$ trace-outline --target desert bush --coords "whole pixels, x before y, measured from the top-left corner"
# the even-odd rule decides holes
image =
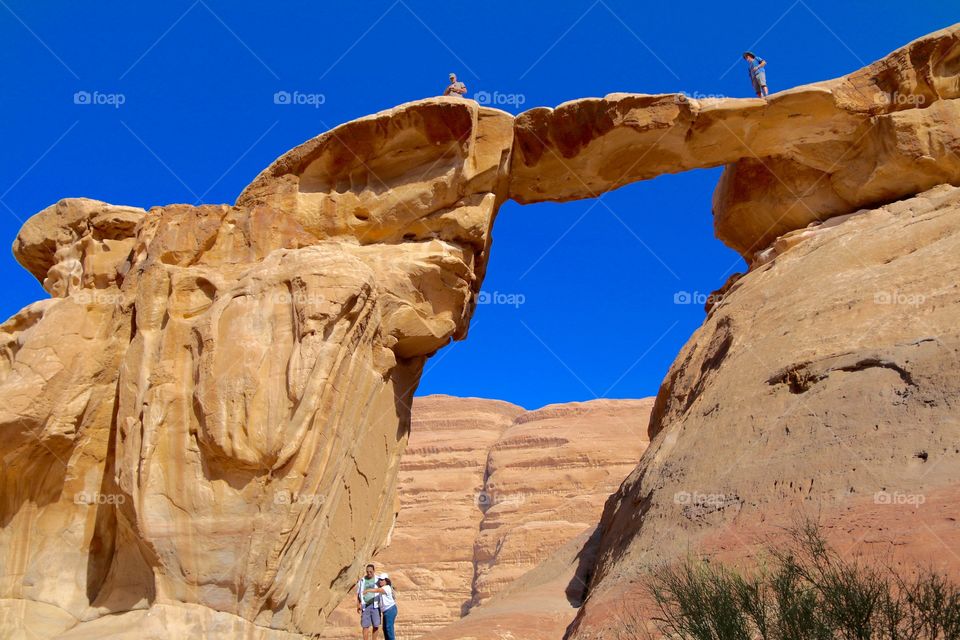
[[[960,587],[944,575],[920,567],[906,575],[891,568],[867,564],[857,559],[846,559],[829,546],[815,523],[806,522],[791,531],[790,541],[785,547],[771,550],[766,565],[750,574],[710,561],[692,558],[677,564],[663,566],[652,572],[648,586],[657,613],[653,619],[661,637],[673,640],[960,640]],[[640,628],[634,612],[633,619],[624,621],[623,630]],[[650,638],[649,631],[619,637]]]

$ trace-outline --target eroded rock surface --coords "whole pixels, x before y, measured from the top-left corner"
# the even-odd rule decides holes
[[[475,572],[471,608],[481,605],[544,560],[562,544],[594,526],[598,517],[600,504],[626,477],[647,445],[646,428],[653,401],[646,400],[594,400],[589,402],[552,405],[520,415],[490,450],[484,492],[484,516],[474,548]]]
[[[643,594],[645,571],[695,550],[749,563],[760,560],[765,546],[783,538],[785,529],[805,518],[819,519],[841,552],[876,554],[884,564],[928,565],[951,576],[960,575],[960,530],[957,526],[960,458],[960,321],[960,189],[944,185],[916,197],[849,217],[846,221],[807,236],[764,265],[736,281],[681,352],[662,385],[650,423],[651,444],[635,470],[608,502],[601,522],[602,548],[590,595],[578,621],[576,639],[610,638],[626,605]]]
[[[474,545],[483,515],[480,510],[488,452],[523,409],[509,403],[492,400],[443,396],[427,396],[414,399],[410,440],[401,463],[398,484],[400,508],[390,543],[372,559],[380,569],[388,571],[396,588],[403,615],[400,626],[404,638],[417,637],[459,618],[472,598],[471,581],[474,571]],[[359,625],[355,599],[351,593],[343,598],[340,606],[330,617],[322,638],[352,640],[358,636]]]
[[[519,577],[481,606],[473,609],[463,618],[424,637],[424,640],[556,640],[564,637],[567,628],[576,615],[593,560],[591,553],[594,528],[590,528],[569,541],[532,569]]]
[[[542,633],[570,623],[576,611],[564,595],[573,556],[581,549],[583,532],[594,529],[604,501],[632,469],[646,445],[646,431],[653,400],[604,400],[548,406],[532,412],[500,401],[442,396],[415,398],[410,440],[402,462],[399,479],[400,511],[389,545],[375,555],[374,562],[389,573],[401,597],[403,637],[418,637],[436,632],[465,615],[476,622],[475,612],[487,612],[487,602],[518,584],[532,584],[524,576],[572,540],[579,540],[550,573],[551,591],[535,601],[547,609],[524,608],[529,625],[538,621]],[[353,597],[348,595],[330,618],[322,637],[329,639],[356,638],[359,625]],[[548,628],[542,618],[546,610],[557,624]],[[488,621],[494,614],[483,613],[481,618]]]
[[[86,200],[64,200],[30,219],[16,241],[15,254],[54,297],[29,306],[2,326],[6,348],[0,388],[3,501],[0,505],[0,623],[6,637],[98,638],[108,634],[141,638],[201,632],[277,638],[316,634],[363,562],[385,538],[395,519],[395,477],[409,428],[409,406],[425,359],[452,338],[465,335],[482,272],[503,177],[499,171],[511,143],[510,117],[466,101],[442,99],[394,110],[339,127],[286,154],[258,178],[234,207],[169,205],[144,211]]]
[[[516,145],[511,168],[510,197],[524,203],[589,198],[635,181],[692,169],[728,165],[714,195],[715,235],[750,260],[780,235],[816,221],[909,196],[942,183],[960,184],[960,27],[956,25],[908,44],[880,61],[842,78],[795,88],[763,99],[689,99],[682,94],[660,95],[617,94],[571,101],[554,108],[535,108],[517,116]]]

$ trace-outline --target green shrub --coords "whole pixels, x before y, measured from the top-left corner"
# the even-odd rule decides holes
[[[960,640],[960,588],[946,577],[929,570],[919,570],[907,578],[888,568],[879,568],[843,558],[825,542],[817,525],[808,522],[791,531],[791,545],[771,551],[771,564],[749,576],[722,565],[695,559],[654,570],[648,587],[659,614],[652,620],[663,637],[678,640]],[[629,628],[642,628],[633,619]]]

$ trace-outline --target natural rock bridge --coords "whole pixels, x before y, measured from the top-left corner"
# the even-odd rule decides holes
[[[5,357],[0,382],[0,455],[3,461],[0,512],[0,631],[19,637],[163,637],[164,633],[289,639],[317,633],[366,558],[386,537],[394,518],[396,468],[407,438],[411,400],[426,359],[452,339],[465,337],[489,255],[494,217],[505,199],[526,203],[589,198],[632,182],[695,168],[727,165],[714,198],[715,234],[758,268],[812,223],[905,199],[941,184],[960,184],[960,26],[928,36],[849,76],[758,99],[687,100],[684,96],[619,94],[530,110],[516,117],[458,98],[436,98],[414,102],[339,126],[284,154],[254,180],[231,207],[172,205],[143,210],[82,199],[65,199],[29,219],[15,241],[15,255],[53,297],[31,304],[2,325]],[[651,421],[651,436],[669,429],[703,394],[703,380],[731,351],[735,334],[730,320],[703,328],[667,377]],[[641,510],[610,503],[608,545],[631,545]],[[644,481],[639,470],[616,499],[626,505]],[[650,459],[661,465],[666,445],[653,443]]]

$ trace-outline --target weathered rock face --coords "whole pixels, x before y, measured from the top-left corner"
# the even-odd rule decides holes
[[[424,640],[508,640],[512,639],[535,640],[556,640],[563,637],[577,610],[594,558],[583,553],[585,548],[592,548],[592,539],[595,529],[591,528],[572,539],[530,571],[520,577],[479,607],[472,609],[468,615],[426,636]]]
[[[696,549],[740,560],[751,559],[802,517],[819,518],[845,553],[862,542],[889,562],[906,558],[954,575],[960,574],[960,528],[956,527],[960,460],[960,287],[960,189],[944,186],[910,199],[856,215],[819,232],[804,232],[804,238],[734,284],[679,355],[662,385],[650,423],[651,445],[632,474],[608,502],[601,522],[602,549],[589,599],[580,616],[576,638],[610,637],[623,603],[640,594],[645,570]]]
[[[716,236],[748,259],[783,234],[818,220],[907,197],[942,183],[960,184],[960,28],[956,26],[915,41],[874,64],[842,78],[791,89],[764,99],[689,99],[682,94],[658,95],[616,94],[572,101],[554,108],[536,108],[517,116],[515,151],[512,155],[510,197],[524,203],[589,198],[632,182],[691,169],[728,165],[714,197]]]
[[[502,401],[444,396],[415,397],[413,408],[410,440],[401,463],[398,484],[400,508],[390,542],[373,560],[379,568],[389,571],[403,612],[400,628],[404,638],[417,637],[459,618],[471,601],[474,545],[483,515],[480,509],[488,452],[523,409]],[[330,617],[323,638],[353,639],[357,637],[359,625],[355,598],[350,593]]]
[[[632,469],[646,445],[646,432],[653,400],[602,400],[551,406],[528,412],[517,406],[498,401],[430,395],[414,401],[411,434],[399,475],[400,510],[390,544],[375,555],[375,564],[389,572],[402,599],[402,630],[404,637],[421,637],[460,619],[464,614],[485,611],[487,602],[498,593],[511,589],[517,580],[570,541],[595,525],[604,501]],[[330,618],[323,638],[355,638],[359,629],[353,596],[349,594]],[[545,597],[552,618],[567,625],[576,613],[564,595],[565,584]],[[561,563],[551,581],[566,579],[570,562]],[[542,610],[529,619],[539,619],[543,630]]]
[[[14,246],[17,257],[54,297],[29,306],[1,326],[4,354],[0,367],[0,630],[13,637],[166,637],[170,634],[283,638],[318,633],[340,595],[392,526],[396,476],[409,425],[409,403],[425,359],[453,338],[464,338],[490,250],[490,230],[499,205],[508,196],[522,202],[581,198],[667,172],[729,164],[714,197],[716,235],[747,257],[755,271],[728,288],[726,298],[675,365],[654,412],[657,443],[634,477],[608,511],[602,576],[614,574],[613,553],[650,546],[657,519],[672,523],[662,491],[654,502],[648,484],[677,482],[665,467],[716,479],[715,470],[691,451],[718,453],[763,433],[766,442],[778,441],[763,423],[721,409],[765,407],[765,415],[783,416],[790,398],[827,393],[809,413],[837,425],[856,413],[861,426],[886,424],[898,446],[938,446],[951,398],[954,317],[952,204],[925,212],[926,201],[954,197],[947,190],[866,216],[842,217],[960,179],[957,119],[960,94],[960,25],[928,36],[847,77],[756,100],[687,101],[684,97],[616,94],[511,116],[458,98],[427,99],[342,125],[283,155],[245,190],[234,207],[173,205],[145,211],[87,200],[65,200],[28,220]],[[862,287],[886,273],[885,292],[926,285],[934,308],[862,307],[873,292]],[[816,456],[794,437],[795,454],[780,463],[775,491],[803,484]],[[828,461],[813,479],[818,496],[856,472]],[[697,410],[718,444],[712,448],[680,437]],[[750,492],[750,475],[730,490],[733,502],[712,513],[726,514]],[[830,389],[851,377],[872,381],[853,396]],[[474,584],[480,601],[500,580],[491,569]],[[761,374],[738,359],[758,353],[772,363]],[[899,452],[887,460],[891,485],[915,481],[897,474]],[[873,270],[840,259],[851,245]],[[484,541],[487,556],[526,562],[519,552],[492,554]],[[867,454],[879,442],[853,430]],[[883,401],[896,399],[897,414],[886,415]],[[807,225],[836,217],[818,230]]]
[[[271,637],[317,633],[364,560],[386,536],[395,518],[395,477],[409,427],[409,405],[424,359],[454,336],[465,335],[501,189],[500,166],[511,141],[510,118],[465,101],[437,100],[342,126],[287,154],[257,179],[235,207],[173,205],[144,211],[85,200],[64,200],[30,219],[16,241],[15,254],[55,298],[31,305],[2,325],[5,351],[0,388],[3,499],[0,514],[0,624],[5,636],[83,638],[114,634],[140,638],[199,633]],[[359,141],[347,158],[341,139]],[[387,197],[379,179],[390,179]]]
[[[545,559],[561,545],[595,525],[600,512],[600,504],[626,477],[647,445],[646,429],[653,401],[648,400],[604,400],[548,406],[519,416],[491,449],[487,465],[487,481],[484,488],[484,516],[474,550],[476,569],[471,607],[480,605]]]
[[[491,240],[490,231],[496,212],[506,195],[506,167],[512,142],[512,115],[478,106],[471,101],[438,98],[409,104],[344,124],[288,152],[263,171],[239,196],[236,206],[254,209],[265,206],[288,213],[314,237],[348,245],[417,248],[422,266],[410,273],[392,268],[398,254],[378,259],[378,265],[402,295],[391,295],[386,301],[394,311],[393,333],[400,341],[393,348],[402,357],[432,353],[453,338],[465,337],[473,307],[472,290],[479,290]],[[460,316],[451,315],[450,309],[460,310]]]

